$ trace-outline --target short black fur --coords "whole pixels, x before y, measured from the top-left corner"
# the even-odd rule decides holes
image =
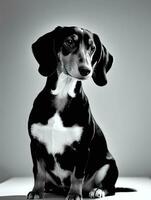
[[[115,160],[109,152],[105,138],[102,131],[96,122],[91,112],[87,96],[85,94],[82,87],[81,81],[77,81],[75,91],[76,97],[72,97],[68,95],[66,106],[61,110],[59,110],[54,106],[55,96],[50,92],[56,88],[56,84],[58,79],[57,66],[58,59],[57,54],[61,49],[64,39],[68,36],[76,32],[75,27],[57,27],[55,30],[39,38],[32,46],[34,55],[40,66],[39,71],[42,75],[47,76],[47,81],[45,87],[39,94],[35,100],[33,106],[29,119],[28,128],[31,141],[31,151],[33,162],[33,171],[36,183],[32,192],[29,193],[28,198],[32,199],[35,195],[50,189],[50,187],[57,188],[58,184],[58,189],[69,190],[71,182],[71,177],[67,177],[63,181],[53,173],[55,162],[59,163],[62,169],[71,171],[72,173],[76,168],[74,175],[77,180],[84,179],[84,182],[88,180],[105,165],[109,165],[109,168],[104,175],[105,176],[96,187],[107,191],[106,195],[114,194],[115,185],[118,175],[118,171]],[[79,142],[75,141],[70,145],[66,145],[63,153],[58,153],[54,155],[48,153],[45,145],[32,135],[32,125],[35,124],[48,125],[48,120],[52,118],[56,112],[58,112],[64,127],[72,127],[76,125],[83,127],[82,135]],[[97,35],[93,33],[93,38],[96,46],[96,50],[93,57],[92,64],[93,66],[95,62],[94,72],[92,76],[93,79],[96,84],[102,86],[106,84],[106,75],[112,64],[113,59],[106,49],[101,43]],[[49,174],[51,179],[46,181],[37,178],[38,175],[39,165],[43,168],[40,173],[42,177],[42,170]]]

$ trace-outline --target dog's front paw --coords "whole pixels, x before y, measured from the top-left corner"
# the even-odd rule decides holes
[[[28,199],[43,199],[43,193],[41,192],[36,191],[32,191],[28,193],[27,198]]]
[[[66,200],[82,200],[82,196],[80,194],[74,193],[69,193],[67,197],[66,196]]]
[[[89,192],[89,197],[92,198],[101,198],[105,197],[105,192],[102,190],[98,188],[95,188]]]

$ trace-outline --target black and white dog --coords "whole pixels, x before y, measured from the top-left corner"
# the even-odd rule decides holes
[[[99,198],[107,195],[111,195],[115,193],[115,185],[118,175],[118,170],[114,159],[108,150],[105,138],[101,130],[92,115],[87,97],[84,92],[82,86],[82,81],[91,77],[98,86],[103,86],[107,83],[106,74],[109,70],[113,62],[113,58],[105,48],[96,34],[84,29],[76,27],[57,27],[57,28],[41,37],[32,45],[33,53],[40,66],[39,69],[40,74],[47,76],[47,81],[45,86],[34,101],[33,108],[30,115],[28,127],[31,140],[31,152],[33,161],[34,185],[33,190],[27,195],[27,199],[42,198],[44,192],[51,190],[58,191],[63,191],[67,194],[66,200],[81,200],[83,194],[87,194],[91,198]]]

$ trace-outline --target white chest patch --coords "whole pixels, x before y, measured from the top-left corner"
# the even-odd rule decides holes
[[[59,163],[56,163],[55,166],[55,168],[52,172],[62,180],[68,176],[71,175],[71,172],[67,170],[65,170],[61,168]]]
[[[51,118],[48,120],[48,124],[47,125],[43,125],[40,123],[33,124],[31,127],[31,132],[32,136],[45,145],[48,152],[54,154],[59,153],[63,154],[64,150],[65,145],[70,145],[75,141],[79,141],[81,137],[82,131],[83,128],[76,125],[75,125],[71,127],[64,127],[61,119],[59,115],[59,113],[55,113],[55,115]]]

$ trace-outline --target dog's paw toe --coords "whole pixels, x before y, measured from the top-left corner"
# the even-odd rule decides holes
[[[82,200],[82,199],[81,195],[77,194],[68,194],[68,197],[67,195],[66,200]]]
[[[102,190],[98,188],[95,188],[89,192],[89,197],[92,198],[101,198],[105,197],[105,192]]]
[[[42,199],[43,197],[43,193],[39,192],[32,191],[28,193],[27,198],[28,199]]]

